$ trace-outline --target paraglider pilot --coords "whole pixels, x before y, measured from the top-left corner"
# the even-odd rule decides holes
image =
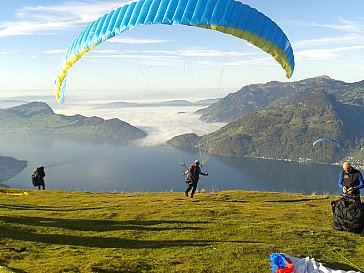
[[[187,188],[185,192],[186,197],[188,197],[188,194],[191,189],[191,196],[189,197],[193,198],[193,196],[196,190],[200,174],[206,176],[210,175],[207,172],[205,173],[201,171],[200,164],[199,160],[195,160],[194,164],[191,165],[188,169],[185,174],[185,181],[187,185]]]
[[[43,190],[45,190],[45,184],[44,179],[45,175],[44,166],[41,166],[37,168],[33,171],[32,178],[32,182],[35,187],[39,187],[38,188],[40,191],[42,187]]]
[[[346,161],[346,162],[343,163],[342,167],[342,171],[340,172],[338,185],[342,190],[344,194],[344,195],[355,198],[357,200],[356,201],[360,202],[360,189],[364,188],[364,184],[363,177],[360,171],[352,167],[350,163]]]

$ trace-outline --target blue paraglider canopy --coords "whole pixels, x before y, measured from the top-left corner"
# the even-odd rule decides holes
[[[313,146],[314,146],[318,143],[324,141],[329,141],[333,142],[339,147],[340,147],[339,143],[335,140],[330,138],[320,138],[313,142]]]
[[[65,79],[69,69],[86,53],[92,50],[100,44],[115,36],[123,33],[140,25],[155,25],[159,24],[168,25],[181,25],[212,30],[231,35],[235,37],[246,41],[259,48],[273,57],[282,67],[285,71],[288,79],[292,76],[294,69],[294,56],[291,44],[283,30],[273,21],[268,17],[250,6],[234,0],[154,0],[138,0],[123,4],[118,8],[105,14],[84,29],[69,47],[64,56],[55,81],[57,99],[60,104],[64,104],[65,83]]]

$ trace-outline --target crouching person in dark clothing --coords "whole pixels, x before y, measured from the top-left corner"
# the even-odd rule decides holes
[[[185,183],[186,181],[187,187],[187,188],[185,192],[186,197],[188,197],[189,190],[190,192],[191,190],[191,196],[189,197],[193,198],[194,195],[197,188],[199,177],[200,174],[206,176],[210,175],[201,171],[200,164],[199,160],[196,160],[195,163],[190,166],[186,172]]]
[[[342,171],[340,172],[338,185],[342,190],[345,196],[347,196],[353,198],[358,203],[360,203],[360,189],[364,188],[364,184],[363,177],[360,171],[352,167],[350,163],[346,161],[346,162],[343,163],[342,167]]]

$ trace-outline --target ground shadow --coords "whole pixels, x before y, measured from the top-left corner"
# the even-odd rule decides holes
[[[239,203],[247,203],[247,201],[241,200],[226,200],[225,202]]]
[[[13,270],[10,272],[20,273],[26,273],[26,271],[19,269],[15,269],[17,268],[10,267],[6,265],[7,263],[7,261],[3,259],[0,259],[0,272],[9,272],[7,269]]]
[[[14,268],[12,267],[8,267],[9,269],[16,273],[28,273],[26,271],[19,269]]]
[[[23,205],[16,205],[4,204],[0,204],[0,209],[19,210],[28,210],[47,211],[75,211],[92,210],[105,209],[105,207],[94,207],[76,208],[71,207],[61,208],[57,208],[50,206],[43,206]],[[116,209],[119,206],[115,206]]]
[[[264,201],[269,203],[272,202],[272,203],[277,202],[279,203],[280,202],[284,203],[297,202],[315,201],[318,200],[326,200],[332,198],[330,197],[322,197],[320,198],[304,198],[292,200],[268,200]]]
[[[33,226],[60,228],[81,231],[102,231],[125,230],[152,231],[177,230],[199,230],[204,228],[200,226],[209,222],[191,221],[145,220],[127,220],[123,221],[105,220],[93,220],[71,219],[58,218],[38,217],[23,216],[19,217],[5,216],[0,216],[0,221],[6,223],[19,224]]]
[[[152,249],[161,248],[166,248],[192,246],[208,246],[212,244],[222,242],[227,243],[259,244],[264,242],[250,241],[229,241],[207,240],[149,240],[127,239],[112,237],[82,236],[55,234],[42,234],[19,230],[16,232],[2,234],[2,237],[11,239],[38,243],[74,246],[105,248],[137,249],[143,249],[148,248]]]

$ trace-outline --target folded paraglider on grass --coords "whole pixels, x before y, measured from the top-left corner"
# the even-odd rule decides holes
[[[271,253],[270,257],[272,269],[272,273],[361,273],[361,271],[345,271],[337,269],[332,269],[325,267],[322,263],[318,262],[313,258],[308,257],[300,259],[301,258],[292,257],[286,254],[282,253]]]

